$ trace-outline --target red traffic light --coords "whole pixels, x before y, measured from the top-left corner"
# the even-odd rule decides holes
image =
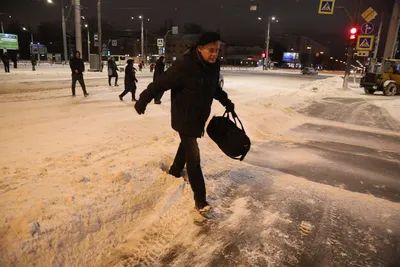
[[[265,58],[267,56],[265,55],[267,54],[263,53],[261,54],[262,58]]]
[[[358,28],[354,27],[353,26],[350,30],[350,34],[349,39],[351,40],[355,40],[357,37],[358,32]]]

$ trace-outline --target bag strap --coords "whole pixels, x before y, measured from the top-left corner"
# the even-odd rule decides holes
[[[228,117],[226,118],[230,119],[230,115],[229,115],[231,112],[232,116],[233,120],[235,124],[235,125],[239,127],[237,121],[240,123],[241,130],[245,133],[246,133],[242,123],[240,119],[234,110],[233,112],[232,112],[225,111],[223,115],[223,117]]]
[[[229,156],[231,158],[235,160],[243,161],[246,155],[247,155],[247,151],[246,153],[239,157],[235,157]]]

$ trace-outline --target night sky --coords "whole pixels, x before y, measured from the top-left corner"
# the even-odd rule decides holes
[[[187,0],[147,0],[142,2],[129,0],[102,0],[102,13],[103,19],[109,21],[116,28],[127,29],[125,28],[139,29],[141,23],[130,20],[131,16],[137,16],[141,14],[152,20],[146,27],[151,31],[157,31],[163,26],[166,19],[172,19],[176,25],[181,26],[187,22],[199,24],[206,30],[221,30],[223,39],[229,43],[246,44],[262,44],[266,25],[266,16],[273,15],[279,18],[279,23],[272,26],[272,37],[284,34],[304,34],[310,37],[334,50],[346,43],[346,31],[351,23],[344,10],[336,9],[334,15],[318,15],[319,0],[265,0],[252,2],[260,5],[256,12],[249,12],[250,0],[203,0],[199,1]],[[12,20],[17,20],[22,24],[33,27],[44,21],[52,21],[61,23],[61,17],[60,0],[53,0],[56,4],[48,4],[46,0],[14,0],[10,1],[2,0],[2,12],[12,13]],[[373,22],[378,29],[382,11],[385,13],[384,22],[384,28],[387,29],[394,0],[362,0],[362,12],[371,6],[380,14]],[[81,14],[89,18],[97,17],[96,0],[81,0],[81,4],[84,8]],[[351,14],[355,14],[358,0],[336,0],[336,6],[345,6]],[[383,38],[383,43],[386,39],[386,29]],[[64,0],[64,4],[70,4],[69,0]],[[4,23],[7,24],[8,18],[3,18]],[[261,17],[265,20],[258,21],[257,17]]]

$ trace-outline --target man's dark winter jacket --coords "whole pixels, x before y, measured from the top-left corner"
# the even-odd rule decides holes
[[[231,103],[226,94],[219,85],[219,81],[220,65],[218,61],[214,64],[210,64],[204,61],[198,52],[196,47],[193,47],[182,59],[175,62],[164,74],[159,77],[152,83],[148,87],[141,95],[139,101],[143,101],[150,103],[154,97],[160,93],[171,89],[171,102],[172,128],[185,136],[201,137],[204,132],[205,124],[210,114],[213,99],[217,99],[225,106]]]
[[[77,58],[75,55],[70,61],[70,67],[73,74],[76,73],[75,70],[78,70],[78,74],[82,74],[85,70],[85,68],[83,60],[81,58]]]
[[[133,66],[133,64],[128,64],[125,69],[125,89],[137,89],[136,84],[138,81],[135,74],[135,70],[136,70]]]
[[[115,61],[111,59],[109,59],[107,63],[108,65],[108,75],[113,77],[117,77],[118,75],[117,70],[118,72],[118,68]]]

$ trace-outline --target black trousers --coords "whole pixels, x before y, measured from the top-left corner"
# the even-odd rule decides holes
[[[196,137],[187,136],[180,134],[181,143],[180,144],[173,164],[171,167],[171,171],[175,173],[181,173],[186,163],[189,180],[192,189],[194,193],[194,199],[197,206],[201,206],[206,203],[206,190],[203,173],[202,172],[200,162],[200,153]]]
[[[73,74],[72,75],[72,95],[75,95],[76,82],[78,81],[82,88],[83,93],[86,94],[87,94],[86,88],[83,77],[83,74],[75,73]]]
[[[116,74],[115,79],[115,85],[117,85],[118,78],[118,74]],[[111,80],[113,76],[109,76],[108,82],[109,80],[109,84],[111,87]]]
[[[5,63],[4,65],[6,74],[8,72],[9,74],[10,70],[10,64],[8,63],[9,64]]]
[[[120,95],[120,97],[123,97],[130,92],[131,92],[132,96],[132,100],[136,100],[135,93],[136,92],[136,88],[129,88],[125,87],[125,89]]]

